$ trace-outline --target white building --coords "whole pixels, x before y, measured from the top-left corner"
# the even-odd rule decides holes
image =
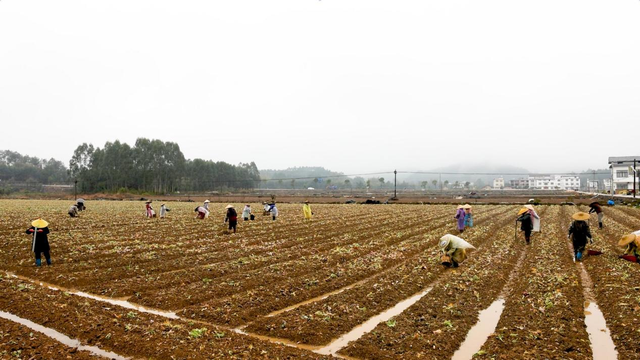
[[[547,176],[543,176],[529,177],[530,189],[539,190],[579,190],[581,182],[579,176],[575,175],[549,175]]]
[[[493,180],[493,189],[503,189],[504,187],[504,178],[497,178]]]
[[[611,170],[613,191],[617,192],[633,190],[634,186],[634,177],[633,173],[634,165],[634,159],[640,166],[640,156],[627,156],[623,157],[609,157],[608,163]]]
[[[601,190],[601,186],[599,181],[597,180],[587,179],[587,190],[593,192]]]

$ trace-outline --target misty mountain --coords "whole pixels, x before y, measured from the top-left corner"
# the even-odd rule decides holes
[[[503,177],[507,183],[510,180],[528,176],[530,172],[524,168],[506,165],[486,164],[454,164],[454,165],[427,170],[428,174],[415,173],[413,174],[404,174],[402,180],[407,182],[418,183],[425,181],[431,182],[433,180],[449,181],[451,183],[458,181],[462,183],[469,182],[477,184],[479,182],[485,185],[491,185],[494,178]]]

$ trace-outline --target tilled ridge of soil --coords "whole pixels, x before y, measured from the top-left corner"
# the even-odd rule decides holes
[[[270,318],[261,318],[247,327],[247,331],[289,339],[305,344],[324,345],[371,317],[422,290],[430,283],[443,274],[444,270],[439,263],[439,251],[436,245],[440,232],[423,239],[428,246],[420,256],[413,256],[406,259],[403,265],[387,273],[371,278],[361,285],[325,299]],[[494,232],[500,226],[494,223],[490,225],[479,225],[465,232],[465,238],[479,248],[488,240],[486,235]],[[503,211],[497,217],[504,222],[508,215]]]
[[[464,340],[467,333],[477,320],[479,311],[490,305],[501,291],[517,261],[523,245],[513,243],[513,230],[512,226],[513,211],[498,223],[501,225],[492,231],[482,235],[487,243],[479,247],[477,251],[471,251],[469,259],[461,264],[460,268],[447,270],[428,295],[421,299],[394,319],[378,325],[374,330],[348,346],[338,353],[357,357],[394,359],[399,357],[440,359],[450,357]]]
[[[106,350],[112,351],[124,356],[151,358],[207,359],[229,357],[241,358],[284,359],[310,359],[329,358],[304,350],[259,340],[236,334],[229,330],[210,325],[182,320],[171,320],[158,316],[145,313],[141,313],[53,290],[16,279],[5,279],[0,280],[0,309],[58,331],[70,337]]]
[[[366,255],[345,263],[333,260],[327,262],[325,268],[309,277],[305,276],[300,276],[288,278],[284,277],[278,282],[267,283],[259,277],[254,277],[252,281],[257,285],[245,293],[239,293],[227,298],[217,299],[212,301],[187,308],[178,312],[181,316],[198,319],[225,325],[234,326],[243,325],[269,313],[340,288],[358,281],[400,263],[410,254],[421,253],[424,249],[433,246],[424,240],[420,231],[408,229],[406,233],[402,232],[397,235],[391,234],[390,246],[381,246],[376,250]],[[300,262],[299,270],[304,272],[305,262]],[[392,239],[399,236],[405,240],[400,242]],[[339,254],[330,254],[334,258]]]
[[[563,217],[559,208],[554,208],[546,217],[542,217],[544,226],[540,239],[534,241],[523,264],[522,278],[515,284],[506,300],[504,309],[495,332],[487,341],[477,355],[481,359],[543,358],[548,359],[588,359],[592,357],[589,338],[584,321],[584,299],[578,270],[572,260],[571,254],[567,246],[567,236],[558,223]]]
[[[597,229],[597,225],[590,228],[594,238],[594,243],[591,248],[603,251],[603,255],[586,257],[583,264],[593,284],[593,291],[597,304],[604,316],[612,338],[618,352],[619,359],[640,359],[640,305],[640,264],[629,262],[617,257],[625,249],[616,245],[621,236],[636,230],[640,229],[640,218],[617,208],[605,208],[604,229]]]
[[[0,358],[5,359],[78,359],[82,360],[89,359],[103,359],[102,357],[94,355],[86,351],[79,351],[75,348],[67,346],[39,332],[33,330],[25,326],[12,321],[0,318]]]

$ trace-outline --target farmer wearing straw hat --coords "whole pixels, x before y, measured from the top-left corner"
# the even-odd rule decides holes
[[[518,215],[516,219],[516,234],[517,232],[517,223],[520,222],[520,230],[524,232],[525,240],[528,246],[530,242],[531,233],[533,229],[533,224],[530,213],[528,209],[523,207],[519,210]]]
[[[462,205],[459,205],[457,209],[456,214],[453,219],[456,219],[457,223],[457,228],[460,233],[464,232],[465,224],[465,214],[466,216],[465,210],[464,210]]]
[[[603,213],[601,205],[597,202],[593,202],[588,206],[590,207],[589,214],[596,212],[599,224],[599,229],[603,229],[603,221],[604,213]]]
[[[473,217],[471,212],[472,208],[472,206],[468,204],[462,205],[465,212],[464,222],[465,228],[468,227],[470,228],[473,227]]]
[[[306,220],[310,220],[313,214],[311,210],[310,205],[308,200],[305,200],[303,207],[303,212],[305,219]]]
[[[569,228],[568,233],[568,238],[572,238],[573,245],[575,258],[576,261],[581,261],[587,244],[587,237],[592,244],[593,241],[587,221],[590,217],[589,213],[582,212],[578,212],[572,215],[573,220]]]
[[[230,204],[226,206],[226,214],[224,222],[226,223],[227,221],[229,222],[229,226],[228,228],[229,230],[233,229],[233,232],[236,233],[237,227],[237,213],[233,205]]]
[[[540,232],[540,218],[535,209],[532,205],[528,204],[524,205],[524,206],[528,211],[531,217],[532,223],[532,232]]]
[[[640,230],[633,233],[623,236],[620,240],[618,244],[620,246],[626,246],[624,253],[618,257],[629,261],[638,263],[640,260]]]
[[[43,253],[46,259],[47,265],[51,265],[50,250],[47,233],[49,233],[48,224],[49,223],[42,219],[37,219],[32,222],[30,228],[26,230],[27,234],[33,234],[32,245],[32,251],[34,252],[36,261],[36,266],[41,266],[41,253]]]
[[[204,201],[203,206],[208,212],[209,210],[209,205],[210,201],[208,199]]]
[[[439,246],[443,254],[441,258],[442,265],[446,267],[458,267],[460,263],[464,261],[467,257],[466,253],[466,249],[476,249],[473,246],[461,238],[450,234],[446,234],[440,239]]]

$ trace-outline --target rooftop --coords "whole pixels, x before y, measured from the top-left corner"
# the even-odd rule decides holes
[[[628,162],[633,163],[634,159],[636,159],[639,163],[640,161],[640,156],[623,156],[621,157],[610,157],[608,158],[608,162],[609,164],[621,162]]]

